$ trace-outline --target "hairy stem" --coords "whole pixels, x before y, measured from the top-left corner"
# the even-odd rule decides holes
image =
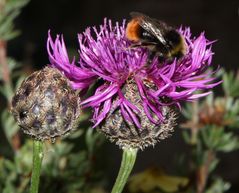
[[[31,178],[31,182],[30,193],[38,193],[40,177],[41,167],[44,154],[43,153],[43,143],[41,141],[35,140],[34,139],[33,146],[33,169]]]
[[[125,149],[123,149],[123,155],[119,172],[116,180],[111,193],[120,193],[122,192],[124,187],[131,172],[135,162],[137,154],[137,149],[129,148]]]

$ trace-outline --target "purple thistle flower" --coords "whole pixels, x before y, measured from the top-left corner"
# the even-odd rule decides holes
[[[117,22],[114,26],[110,20],[105,19],[103,25],[100,25],[99,30],[95,27],[87,28],[83,33],[78,36],[80,47],[79,51],[80,57],[78,64],[76,64],[74,59],[70,63],[67,53],[63,38],[58,35],[54,42],[49,34],[47,47],[51,64],[62,71],[69,79],[74,89],[86,90],[93,83],[100,80],[102,83],[96,90],[94,94],[82,102],[83,107],[92,107],[94,111],[93,119],[95,126],[99,125],[113,109],[119,108],[122,115],[125,120],[134,124],[141,130],[142,125],[137,115],[143,111],[152,124],[161,124],[165,117],[162,112],[163,107],[175,104],[180,107],[180,102],[187,101],[191,101],[209,94],[208,90],[221,83],[214,80],[216,79],[210,76],[214,73],[208,70],[211,64],[213,53],[211,49],[212,42],[207,40],[202,32],[198,37],[192,37],[189,28],[180,28],[179,31],[184,37],[186,41],[187,52],[185,56],[170,63],[165,62],[160,64],[155,57],[150,66],[146,66],[148,55],[148,50],[144,48],[130,48],[131,42],[126,39],[125,32],[125,20],[121,25]],[[136,84],[141,100],[143,109],[141,109],[125,97],[124,85],[132,81]],[[202,92],[198,93],[199,89]]]

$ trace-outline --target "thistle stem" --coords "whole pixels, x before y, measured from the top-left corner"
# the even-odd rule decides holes
[[[135,162],[137,154],[137,149],[129,148],[127,149],[123,149],[123,155],[119,172],[113,188],[111,193],[120,193],[122,192],[124,187],[131,172]]]
[[[38,193],[39,182],[40,178],[40,174],[42,162],[44,154],[43,153],[43,143],[41,141],[35,140],[33,142],[33,169],[31,177],[31,180],[30,193]]]

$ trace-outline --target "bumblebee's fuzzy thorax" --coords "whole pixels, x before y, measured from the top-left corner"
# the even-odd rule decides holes
[[[166,61],[172,62],[175,58],[179,58],[185,55],[186,51],[186,44],[184,38],[177,30],[163,22],[149,17],[140,13],[133,12],[131,14],[132,18],[129,22],[126,28],[126,36],[129,40],[133,42],[133,47],[143,47],[147,48],[150,52],[149,61],[156,55],[161,61]]]

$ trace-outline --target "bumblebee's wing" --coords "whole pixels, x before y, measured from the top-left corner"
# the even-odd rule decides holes
[[[165,45],[166,47],[167,43],[163,35],[164,35],[165,32],[169,30],[170,27],[165,24],[165,23],[149,17],[148,16],[138,12],[131,12],[130,14],[133,19],[137,19],[137,22],[138,20],[140,26],[155,37],[164,45]]]

